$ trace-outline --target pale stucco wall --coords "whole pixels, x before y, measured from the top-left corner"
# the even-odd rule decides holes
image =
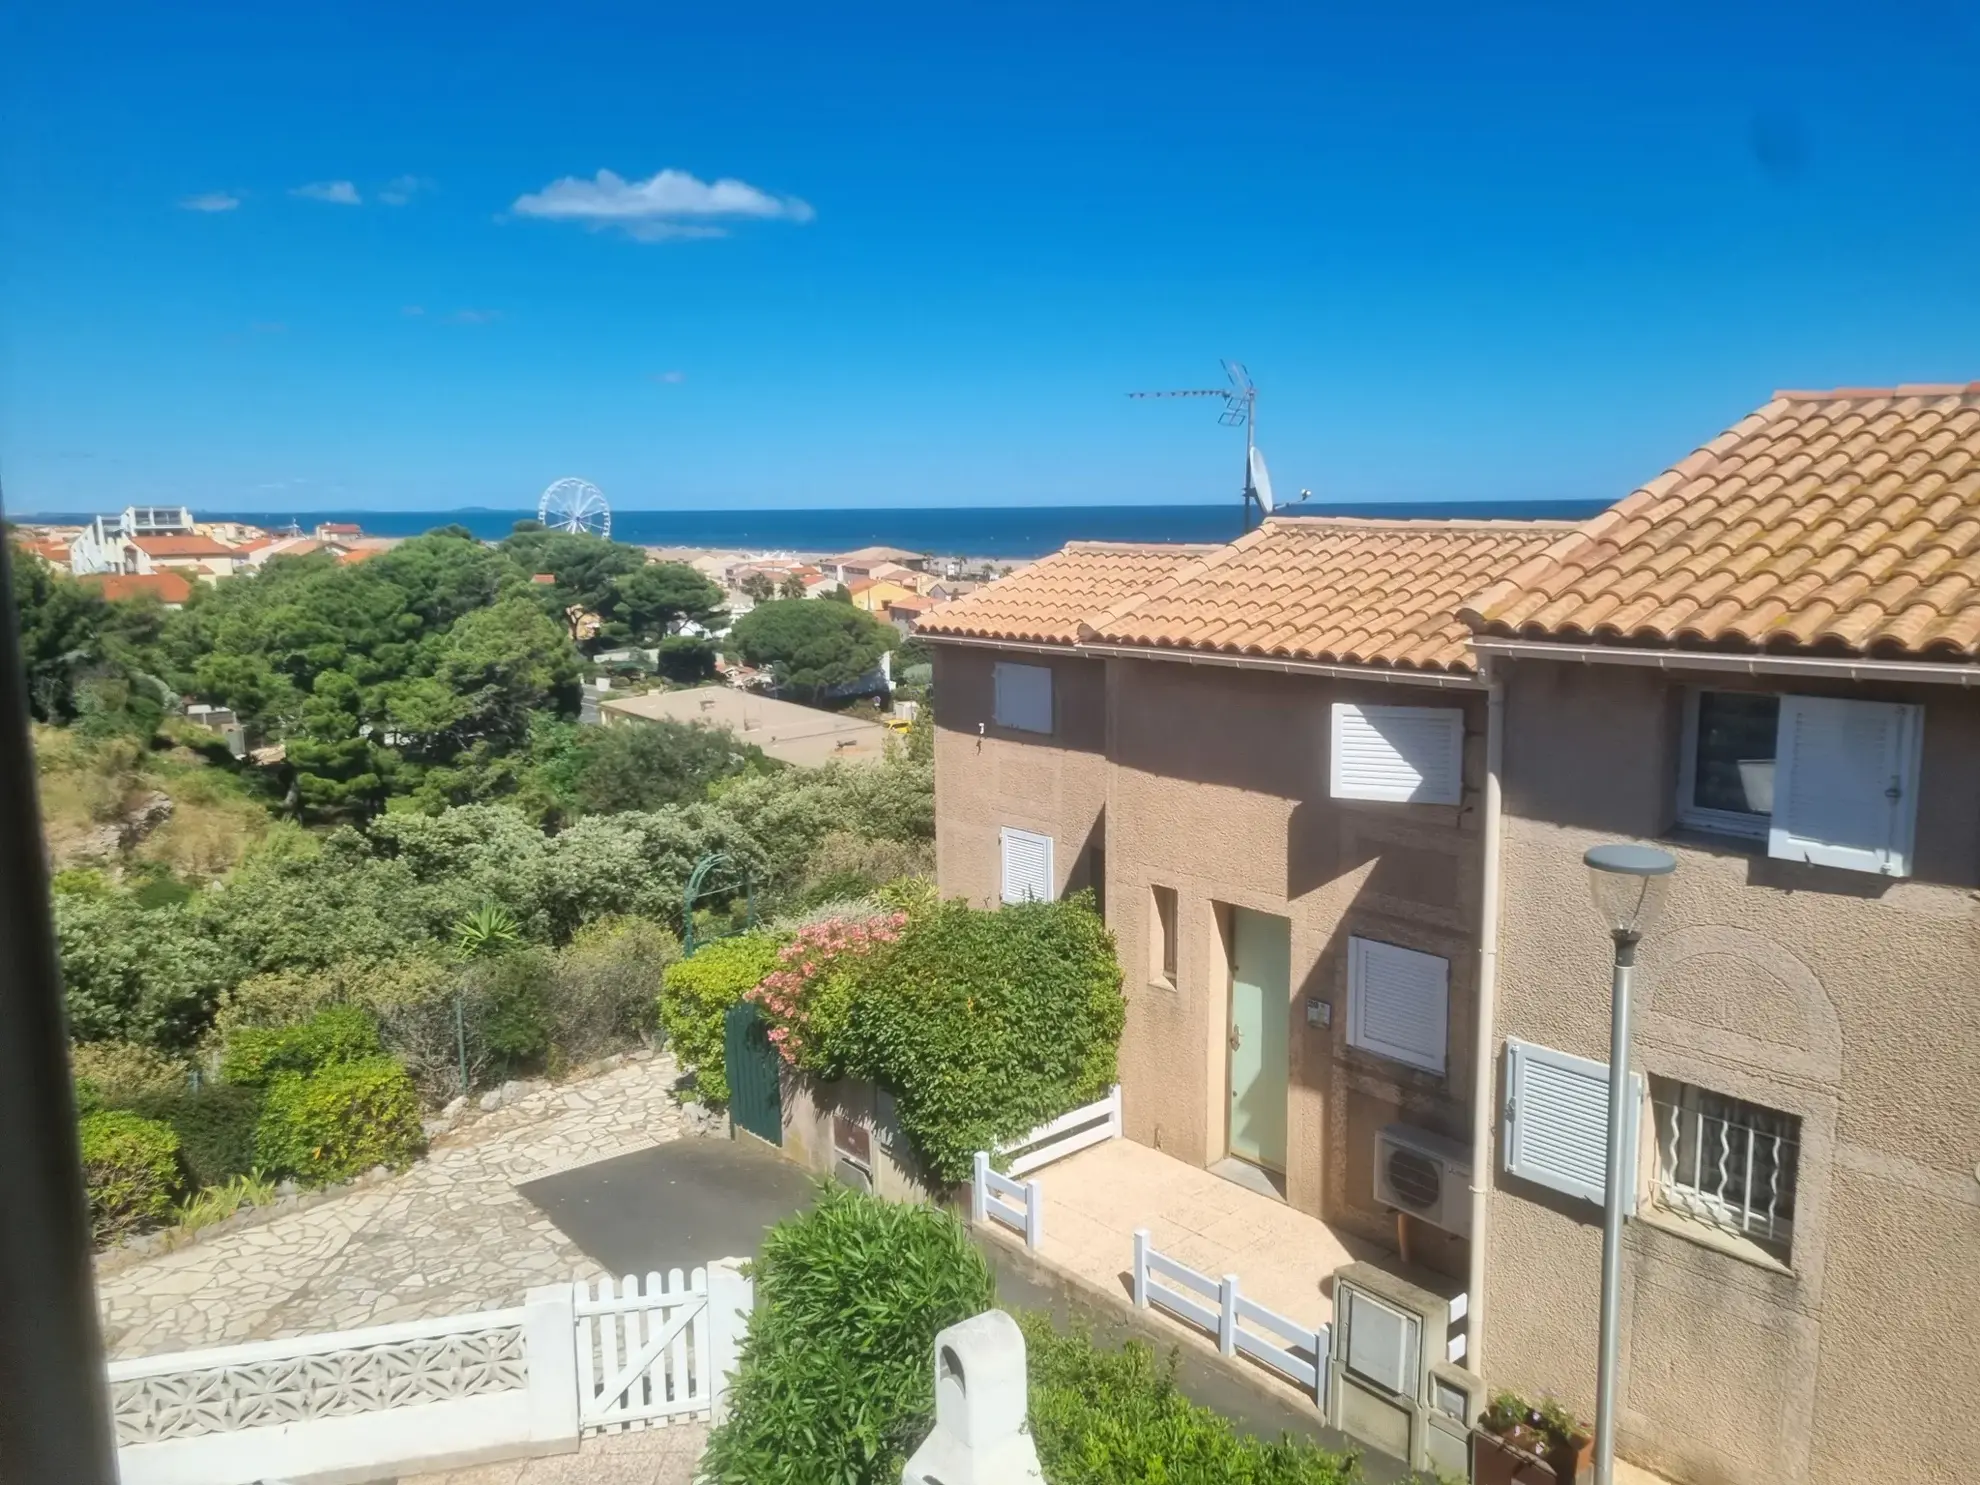
[[[1054,839],[1055,888],[1061,893],[1090,885],[1091,850],[1104,847],[1103,811],[1106,797],[1105,662],[1063,654],[995,650],[940,643],[933,646],[938,886],[945,897],[961,896],[980,906],[994,906],[1001,897],[1001,829],[1009,827],[1047,834]],[[999,660],[1048,666],[1053,672],[1054,731],[1048,736],[999,727],[993,719],[993,665]]]
[[[1947,686],[1906,692],[1811,682],[1794,690],[1923,703],[1926,715],[1916,877],[1906,882],[1770,860],[1756,847],[1672,834],[1683,680],[1642,668],[1524,663],[1511,668],[1508,694],[1504,907],[1498,1032],[1606,1061],[1609,945],[1589,914],[1581,852],[1604,839],[1656,839],[1680,858],[1669,911],[1641,952],[1635,1025],[1636,1067],[1796,1114],[1803,1121],[1796,1226],[1789,1272],[1748,1261],[1646,1220],[1630,1223],[1626,1243],[1621,1435],[1624,1454],[1695,1485],[1970,1481],[1980,1454],[1980,1413],[1966,1404],[1980,1350],[1980,949],[1973,893],[1980,874],[1980,701]],[[1593,1405],[1601,1212],[1494,1173],[1484,1355],[1490,1383],[1556,1395],[1587,1416]]]

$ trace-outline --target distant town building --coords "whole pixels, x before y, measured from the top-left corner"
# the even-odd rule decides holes
[[[925,570],[928,555],[890,546],[869,546],[825,559],[823,565],[836,573],[840,582],[850,585],[853,579],[876,576],[874,568],[889,564],[917,571]]]
[[[94,588],[105,598],[115,602],[149,596],[157,598],[165,607],[175,609],[181,607],[191,595],[192,581],[177,571],[161,570],[147,574],[96,573],[83,575],[79,580],[86,585]]]
[[[117,515],[98,515],[70,543],[69,564],[75,576],[103,573],[136,573],[150,569],[126,564],[137,560],[127,554],[127,544],[138,538],[196,535],[192,513],[183,506],[129,506]]]

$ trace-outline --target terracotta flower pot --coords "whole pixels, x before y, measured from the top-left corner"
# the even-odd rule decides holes
[[[1581,1433],[1565,1441],[1554,1441],[1546,1453],[1558,1485],[1584,1485],[1593,1478],[1592,1469],[1594,1442],[1592,1435]]]

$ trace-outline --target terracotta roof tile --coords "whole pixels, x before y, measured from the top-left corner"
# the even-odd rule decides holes
[[[1073,542],[1064,549],[954,601],[918,623],[916,634],[1070,645],[1078,639],[1082,620],[1095,617],[1127,595],[1139,594],[1182,565],[1200,557],[1208,548],[1187,545]]]
[[[230,557],[237,555],[236,550],[205,536],[197,535],[167,535],[163,536],[142,536],[131,538],[132,545],[154,558],[180,557],[185,558]]]
[[[184,603],[191,595],[191,583],[178,572],[165,571],[146,575],[122,574],[96,574],[83,576],[80,581],[97,589],[103,597],[112,601],[125,601],[149,595],[168,605]]]
[[[1479,591],[1460,612],[1480,633],[1564,640],[1946,656],[1980,657],[1980,382],[1831,392],[1786,392],[1547,551]]]
[[[1270,519],[1254,532],[1173,572],[1089,620],[1082,637],[1095,642],[1304,660],[1463,672],[1475,669],[1456,607],[1466,593],[1536,556],[1574,527],[1558,523],[1499,521],[1390,521],[1319,517],[1282,517]]]

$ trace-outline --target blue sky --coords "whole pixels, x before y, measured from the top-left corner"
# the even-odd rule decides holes
[[[181,499],[203,509],[522,507],[554,476],[587,475],[624,508],[1215,501],[1231,495],[1238,447],[1205,406],[1130,402],[1132,388],[1216,384],[1219,356],[1244,359],[1262,388],[1260,434],[1278,482],[1328,499],[1613,498],[1760,403],[1773,388],[1980,379],[1980,0],[1888,0],[1883,6],[1314,5],[515,5],[17,5],[0,17],[0,482],[17,512]]]

